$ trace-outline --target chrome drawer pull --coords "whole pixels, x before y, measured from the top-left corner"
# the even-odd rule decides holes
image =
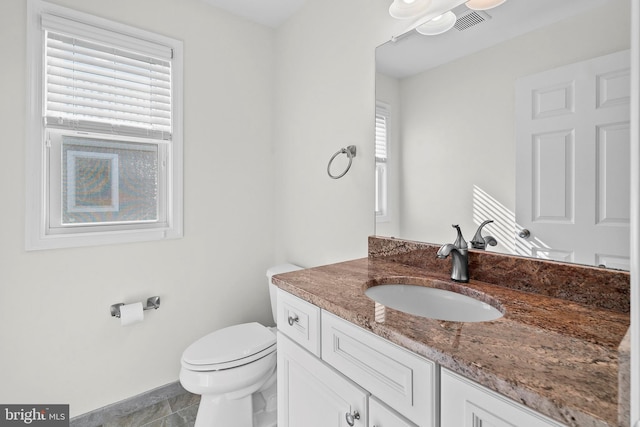
[[[288,322],[290,326],[292,326],[299,321],[299,318],[297,314],[294,314],[294,316],[289,316],[288,318]]]

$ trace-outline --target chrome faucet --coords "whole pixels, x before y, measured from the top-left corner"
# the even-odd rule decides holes
[[[483,237],[481,233],[483,227],[488,224],[495,222],[492,220],[486,220],[480,225],[475,234],[473,238],[470,242],[472,246],[472,248],[477,249],[485,250],[488,245],[495,246],[497,245],[497,240],[492,236],[487,236]]]
[[[457,231],[457,238],[453,244],[445,244],[439,249],[436,256],[442,260],[451,254],[452,260],[452,264],[451,277],[453,281],[465,283],[469,281],[468,270],[468,246],[462,235],[459,225],[452,225]]]

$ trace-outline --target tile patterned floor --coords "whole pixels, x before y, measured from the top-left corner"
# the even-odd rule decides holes
[[[199,404],[200,396],[192,394],[186,391],[176,382],[150,391],[130,399],[107,406],[71,419],[70,427],[193,427]]]
[[[115,418],[103,424],[102,427],[193,427],[195,420],[200,396],[195,395],[188,393],[176,397],[165,400],[125,416]]]

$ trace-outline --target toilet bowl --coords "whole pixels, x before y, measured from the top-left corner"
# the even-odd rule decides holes
[[[245,427],[275,427],[277,422],[276,409],[276,330],[254,322],[235,325],[215,331],[197,340],[184,351],[181,359],[180,382],[187,391],[202,395],[194,427],[218,427],[222,426]],[[271,284],[271,276],[277,274],[301,269],[297,265],[286,264],[271,268],[267,271],[274,321],[276,310],[276,287]]]
[[[248,323],[233,326],[216,331],[200,339],[187,348],[183,354],[181,362],[180,381],[184,388],[191,393],[202,395],[196,421],[196,427],[226,426],[253,427],[253,394],[274,383],[276,368],[276,337],[273,331],[257,323]]]

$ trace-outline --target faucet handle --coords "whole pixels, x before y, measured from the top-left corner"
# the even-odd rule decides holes
[[[491,220],[486,220],[479,226],[473,238],[470,242],[472,246],[472,248],[477,249],[485,250],[488,245],[495,246],[497,245],[497,241],[493,236],[489,236],[483,237],[481,233],[484,226],[495,221]]]
[[[467,249],[468,247],[467,242],[465,241],[461,231],[460,226],[456,224],[451,226],[457,230],[457,236],[455,241],[453,245],[457,248],[460,249]]]

